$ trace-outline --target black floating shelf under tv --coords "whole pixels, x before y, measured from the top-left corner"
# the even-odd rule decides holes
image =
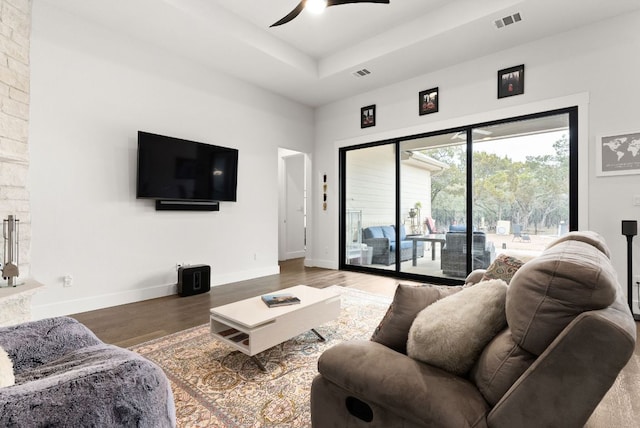
[[[159,211],[167,210],[180,211],[219,211],[219,201],[190,201],[168,200],[156,200],[156,204],[155,208]]]

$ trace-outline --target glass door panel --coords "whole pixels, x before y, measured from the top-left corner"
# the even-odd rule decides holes
[[[400,142],[400,187],[401,191],[400,206],[401,227],[404,232],[401,243],[402,261],[400,270],[404,272],[435,277],[449,277],[458,278],[466,276],[466,260],[463,249],[466,244],[467,155],[467,143],[466,132],[453,132],[432,136],[413,139]]]
[[[569,217],[569,179],[570,175],[569,124],[569,113],[506,123],[473,129],[473,211],[474,235],[472,268],[486,268],[499,253],[527,256],[539,254],[551,240],[568,231]]]
[[[354,265],[361,265],[377,269],[395,270],[396,255],[395,250],[396,186],[395,143],[350,150],[345,153],[345,216],[346,224],[345,249],[345,264]]]

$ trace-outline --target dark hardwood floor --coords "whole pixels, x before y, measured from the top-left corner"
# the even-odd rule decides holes
[[[212,287],[209,293],[186,297],[170,296],[72,315],[71,316],[87,326],[104,342],[126,347],[209,322],[209,308],[254,296],[301,284],[322,288],[335,285],[355,288],[377,294],[392,296],[399,280],[391,278],[358,273],[305,267],[301,258],[280,263],[281,274]]]

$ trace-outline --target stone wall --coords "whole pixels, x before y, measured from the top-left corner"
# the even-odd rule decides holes
[[[29,195],[27,187],[27,180],[29,163],[28,140],[29,118],[30,69],[29,54],[31,23],[31,0],[0,0],[0,219],[6,219],[9,214],[13,214],[19,220],[20,244],[20,277],[28,277],[31,227]],[[4,239],[0,239],[0,264],[4,259]],[[7,283],[0,278],[0,285]]]

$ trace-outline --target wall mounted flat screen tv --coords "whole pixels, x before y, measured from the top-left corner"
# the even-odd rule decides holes
[[[238,150],[139,131],[138,136],[137,185],[137,198],[147,198],[161,200],[192,201],[237,201],[237,184]]]

